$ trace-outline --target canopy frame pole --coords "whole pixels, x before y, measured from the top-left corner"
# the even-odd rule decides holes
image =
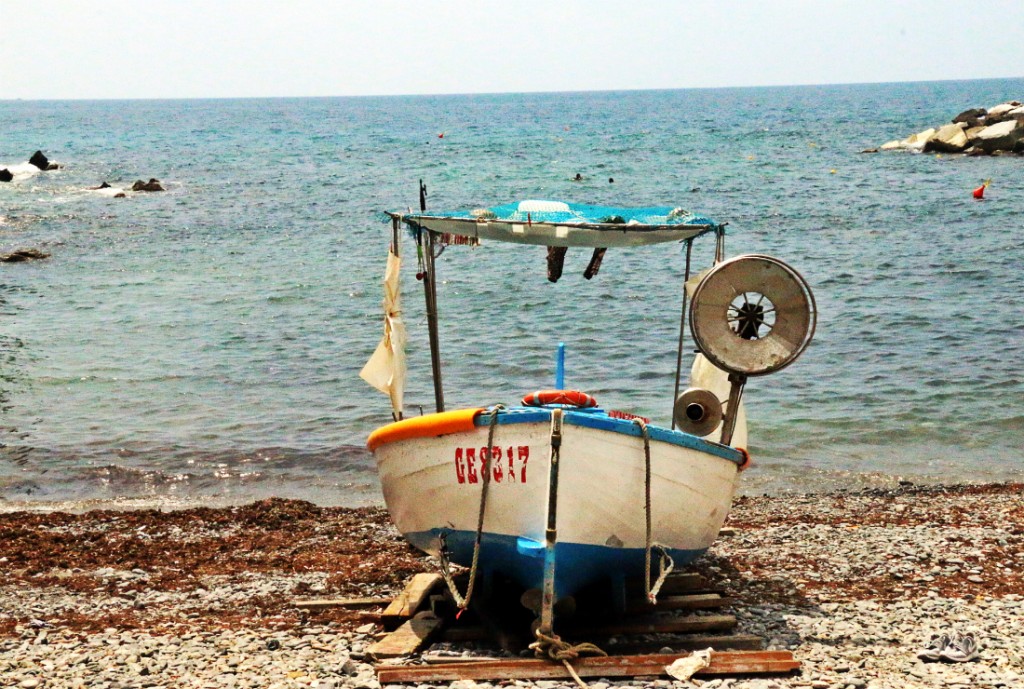
[[[424,266],[423,277],[433,379],[436,411],[439,413],[445,410],[440,352],[436,281],[435,273],[436,267],[434,248],[435,244],[435,232],[424,228],[421,235],[424,239]]]
[[[691,258],[693,238],[686,240],[686,258],[682,293],[683,291],[677,355],[674,393],[672,399],[673,410],[670,412],[671,424],[671,429],[675,430],[676,424],[674,410],[675,401],[678,399],[680,389],[682,369],[682,360],[684,345],[687,310],[687,297],[686,284],[690,277],[691,267]]]
[[[393,231],[391,248],[392,252],[396,257],[400,257],[399,241],[400,219],[400,215],[391,215],[392,223],[392,229]]]
[[[400,216],[396,215],[391,215],[392,223],[392,238],[391,251],[396,258],[400,257],[399,239],[400,225]],[[401,409],[400,410],[392,412],[392,416],[395,422],[403,420],[403,413]]]

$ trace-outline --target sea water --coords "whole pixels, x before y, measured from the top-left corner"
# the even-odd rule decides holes
[[[390,418],[389,401],[357,377],[382,334],[381,283],[391,229],[379,212],[418,206],[418,180],[426,181],[430,209],[471,208],[536,198],[614,205],[678,205],[727,223],[726,253],[770,253],[792,264],[813,286],[819,314],[816,338],[800,360],[776,375],[751,379],[745,394],[755,467],[743,476],[744,492],[809,491],[891,484],[898,480],[940,482],[1020,479],[1024,465],[1024,226],[1024,158],[861,152],[947,121],[962,110],[1024,96],[1024,79],[957,82],[776,88],[321,99],[0,102],[0,167],[23,162],[38,148],[63,167],[0,185],[0,253],[31,246],[52,254],[45,260],[0,266],[0,505],[139,503],[235,503],[273,495],[353,506],[382,500],[365,436]],[[591,393],[603,405],[670,423],[685,252],[680,244],[609,250],[598,277],[582,279],[590,251],[570,249],[561,281],[546,281],[545,249],[493,244],[448,247],[438,261],[441,346],[448,408],[515,402],[526,392],[553,385],[556,346],[567,343],[566,385]],[[434,409],[424,311],[413,242],[403,241],[404,316],[410,331],[407,414]],[[86,189],[106,181],[118,187],[157,177],[168,191],[116,198]],[[693,262],[704,266],[713,257],[713,241],[696,241]],[[970,194],[985,179],[993,180],[982,202]]]

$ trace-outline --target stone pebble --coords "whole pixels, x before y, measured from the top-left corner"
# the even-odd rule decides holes
[[[701,678],[685,683],[653,678],[598,678],[588,683],[593,689],[641,688],[648,689],[876,689],[953,687],[1024,688],[1024,596],[1008,587],[996,588],[992,581],[1012,582],[1024,563],[1020,543],[1022,508],[1019,494],[986,496],[983,509],[975,496],[953,493],[928,496],[927,516],[916,503],[892,514],[917,512],[919,518],[903,524],[858,524],[857,509],[870,507],[872,496],[807,496],[742,501],[735,513],[744,524],[730,537],[719,540],[702,564],[714,577],[754,591],[734,607],[740,633],[762,635],[770,648],[791,650],[804,667],[794,676]],[[327,572],[204,577],[200,588],[173,590],[145,589],[115,595],[109,585],[87,590],[0,582],[0,619],[31,619],[0,635],[0,687],[124,688],[131,687],[398,689],[398,685],[380,686],[366,651],[379,629],[360,624],[304,623],[282,626],[223,628],[199,615],[209,609],[228,610],[253,596],[274,596],[302,585],[313,592],[324,585]],[[46,622],[55,610],[96,617],[127,608],[135,611],[143,622],[151,611],[180,618],[179,628],[162,632],[110,627],[88,633]],[[949,630],[973,632],[983,645],[979,660],[963,664],[923,663],[914,655],[932,633]],[[572,688],[572,682],[518,680],[510,682],[439,682],[420,689]],[[147,583],[146,571],[103,568],[86,573],[100,582]],[[437,643],[430,652],[466,657],[495,653],[489,648]],[[874,592],[850,583],[865,578],[886,584]],[[950,582],[974,585],[973,589],[950,590]],[[755,563],[736,572],[729,563]]]

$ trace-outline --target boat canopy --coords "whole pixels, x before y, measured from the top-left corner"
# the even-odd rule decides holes
[[[411,230],[417,246],[418,278],[424,286],[436,409],[439,413],[445,410],[442,378],[438,320],[436,259],[446,245],[478,245],[482,239],[547,247],[547,280],[556,283],[562,274],[564,258],[569,247],[588,247],[594,251],[583,277],[589,280],[597,274],[606,250],[611,247],[627,247],[669,242],[686,242],[684,284],[690,277],[690,252],[693,238],[712,232],[716,237],[716,261],[723,260],[725,224],[678,207],[667,206],[633,207],[599,206],[548,200],[526,200],[492,207],[453,211],[425,211],[426,186],[420,181],[420,212],[386,212],[392,223],[391,253],[397,263],[400,241],[400,225],[405,224]],[[405,341],[397,302],[397,285],[385,282],[385,334],[377,353],[361,374],[370,384],[391,395],[396,421],[402,419],[401,392],[403,388],[404,360],[399,349],[388,349]],[[677,355],[675,400],[679,392],[685,319],[681,317],[679,347]],[[686,311],[686,293],[683,289],[683,315]]]
[[[635,246],[690,239],[706,232],[719,231],[723,226],[708,218],[678,207],[663,206],[634,208],[588,205],[546,200],[526,200],[498,206],[457,211],[430,211],[388,214],[414,229],[424,229],[444,235],[467,238],[471,244],[482,239],[557,247],[604,247]]]

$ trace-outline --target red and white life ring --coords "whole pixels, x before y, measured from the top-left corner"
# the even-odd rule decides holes
[[[528,406],[563,405],[585,408],[596,407],[597,403],[595,398],[583,392],[574,390],[540,390],[524,396],[521,404]]]

